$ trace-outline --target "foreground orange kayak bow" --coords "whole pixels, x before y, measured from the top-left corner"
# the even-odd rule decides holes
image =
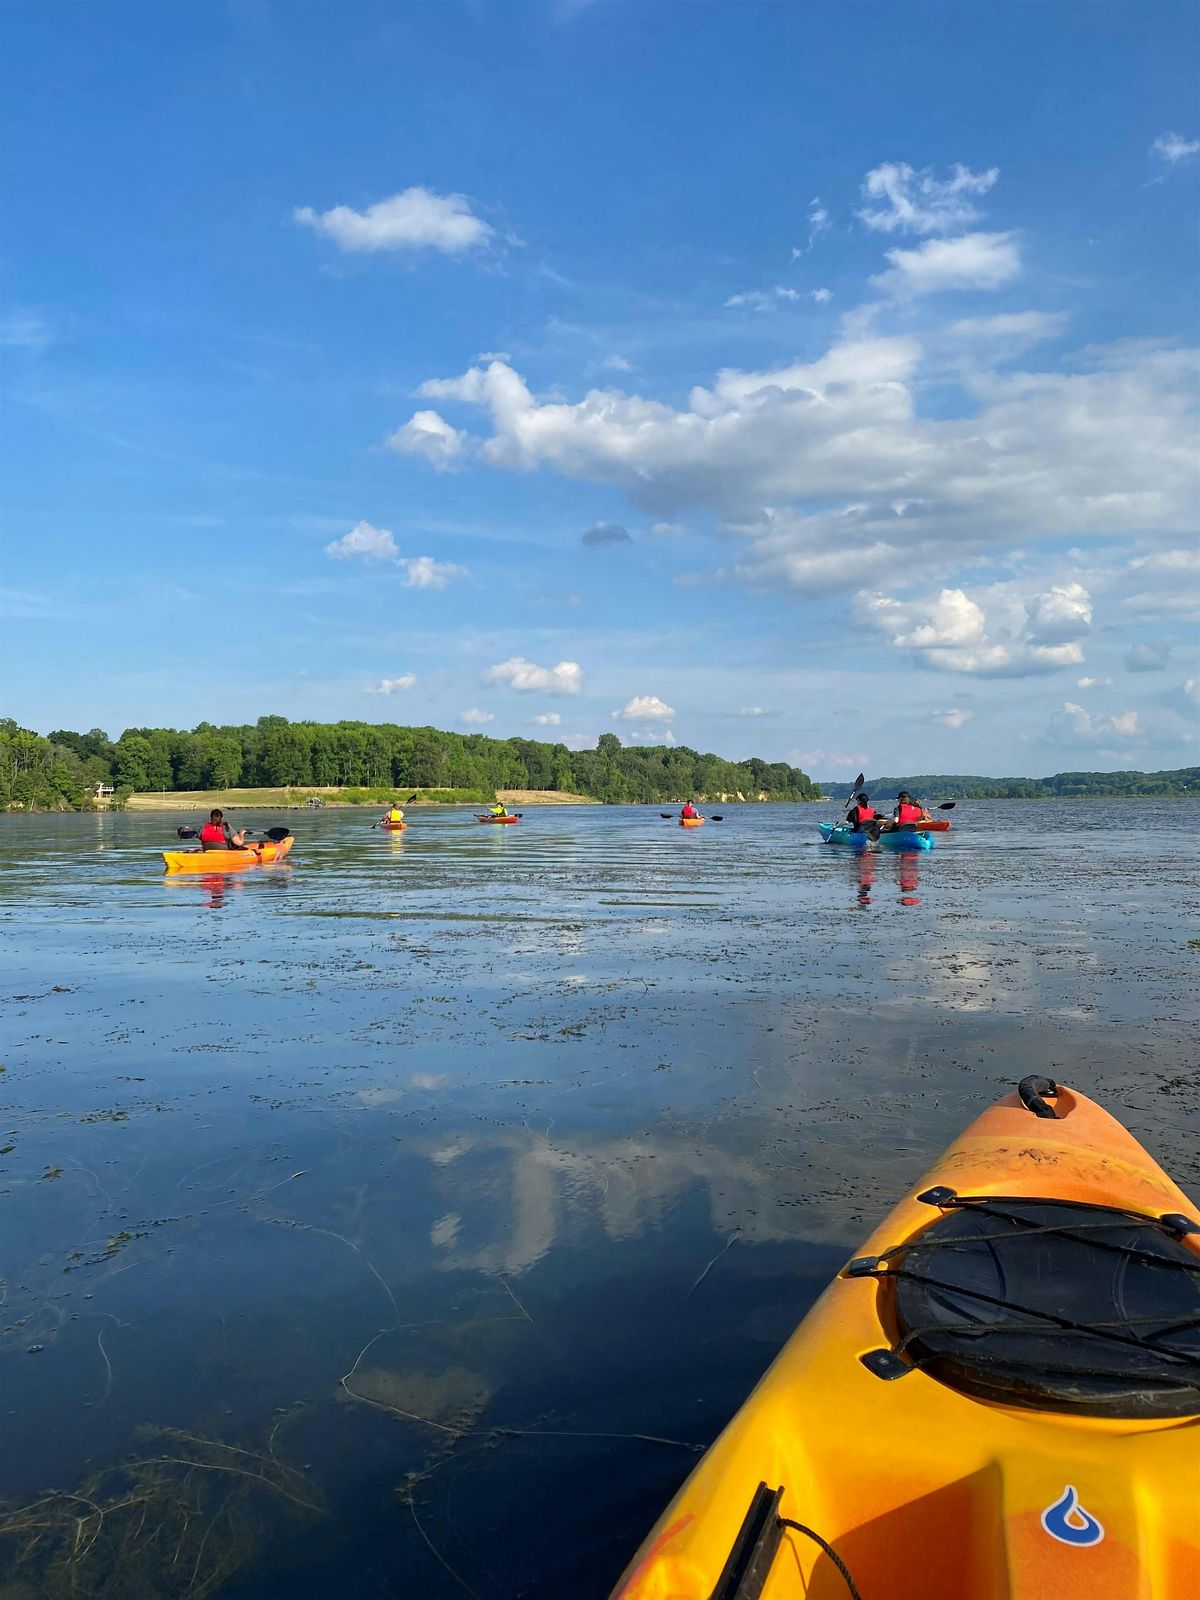
[[[828,1288],[665,1512],[613,1593],[621,1600],[1192,1600],[1200,1591],[1200,1229],[1195,1207],[1121,1124],[1080,1093],[1031,1077],[966,1130]]]

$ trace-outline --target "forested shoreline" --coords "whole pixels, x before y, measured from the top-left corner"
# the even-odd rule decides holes
[[[1128,770],[1111,772],[1065,771],[1043,778],[991,778],[983,776],[934,774],[875,777],[866,780],[865,788],[876,798],[887,799],[903,787],[929,801],[968,799],[1023,798],[1033,799],[1123,797],[1178,797],[1200,793],[1200,766],[1151,772]],[[838,799],[848,798],[852,787],[849,783],[829,782],[822,786],[822,792]]]
[[[117,806],[131,793],[263,788],[442,789],[493,795],[498,790],[568,791],[608,803],[643,803],[725,795],[788,802],[849,795],[848,782],[817,784],[795,766],[752,758],[737,762],[682,746],[623,746],[615,734],[602,734],[594,750],[573,751],[563,744],[391,724],[294,722],[267,715],[253,724],[218,726],[202,722],[196,729],[130,728],[114,741],[100,728],[81,733],[60,728],[45,736],[0,719],[0,810],[83,810],[93,805],[97,784],[112,788]],[[1200,767],[1151,772],[1064,772],[1040,779],[931,774],[868,778],[869,791],[884,799],[904,786],[929,800],[998,798],[1171,797],[1200,793]]]
[[[8,720],[0,721],[0,807],[7,809],[87,809],[99,783],[112,787],[117,806],[132,792],[268,788],[443,789],[491,793],[500,790],[568,791],[609,803],[643,803],[722,794],[779,800],[814,799],[820,790],[800,768],[751,758],[738,763],[682,746],[623,746],[615,734],[601,734],[595,750],[571,751],[565,744],[441,731],[434,728],[352,722],[320,724],[265,715],[252,725],[220,726],[204,723],[189,731],[158,728],[127,728],[115,742],[100,728],[81,733],[60,728],[43,737]]]

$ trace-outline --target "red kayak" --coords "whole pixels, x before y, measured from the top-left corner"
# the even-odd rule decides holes
[[[508,815],[502,816],[482,815],[476,814],[476,820],[481,823],[500,824],[514,824],[520,821],[520,815]]]

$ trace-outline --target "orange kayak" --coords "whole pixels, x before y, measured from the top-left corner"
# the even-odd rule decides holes
[[[1120,1123],[1080,1093],[1033,1077],[966,1129],[828,1288],[664,1513],[613,1593],[620,1600],[1005,1600],[1190,1600],[1200,1593],[1200,1224],[1195,1206]]]
[[[481,823],[502,824],[514,824],[520,821],[519,815],[513,815],[497,816],[476,814],[476,820]]]
[[[290,835],[277,843],[270,841],[244,850],[172,851],[162,852],[167,873],[224,871],[241,869],[249,866],[277,861],[287,855],[294,842],[294,836]]]
[[[703,824],[706,820],[703,816],[699,816],[692,818],[679,818],[680,825],[686,828],[697,827]]]
[[[381,821],[378,826],[386,831],[404,831],[408,826],[406,822],[402,821]]]

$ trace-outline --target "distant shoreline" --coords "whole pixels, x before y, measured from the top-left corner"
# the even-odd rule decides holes
[[[492,796],[476,790],[431,789],[417,790],[413,799],[396,790],[366,793],[360,788],[312,787],[235,788],[219,790],[137,792],[129,796],[123,809],[130,812],[194,811],[219,808],[232,810],[271,809],[302,810],[363,808],[380,809],[395,799],[404,807],[428,806],[478,806],[492,803]],[[495,797],[506,805],[535,805],[600,804],[596,799],[563,791],[498,790]],[[308,807],[309,797],[321,800],[321,807]]]

